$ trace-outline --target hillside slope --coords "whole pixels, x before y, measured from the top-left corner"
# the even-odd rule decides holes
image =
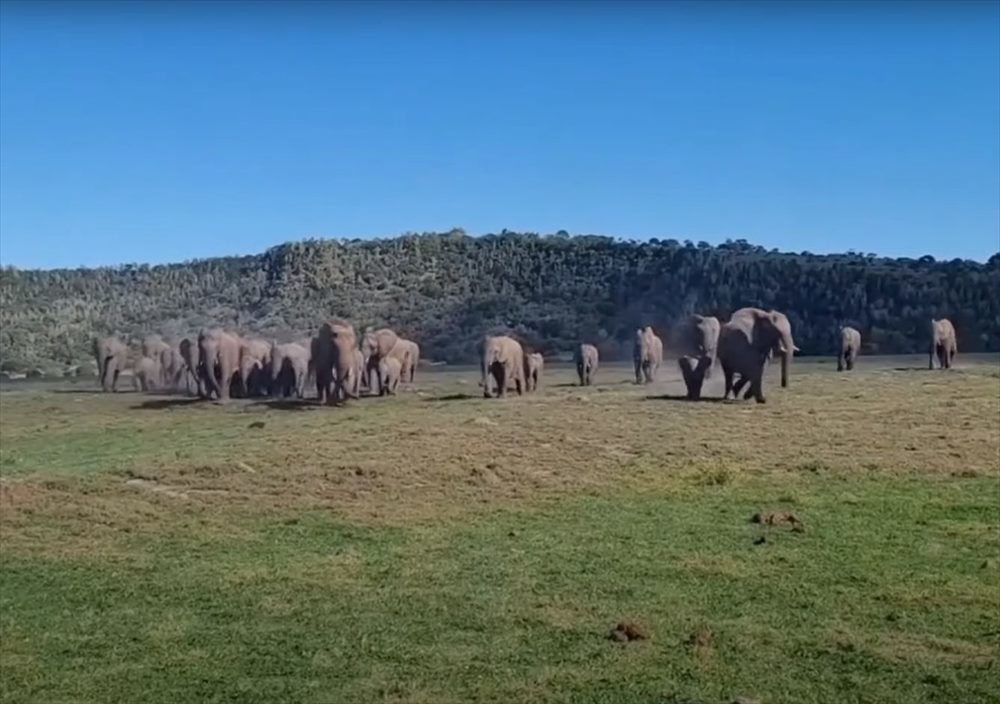
[[[35,271],[4,268],[0,274],[0,363],[6,369],[89,360],[89,338],[96,332],[136,337],[154,331],[175,338],[211,324],[281,338],[308,331],[329,315],[343,315],[359,326],[387,324],[422,343],[426,358],[471,361],[483,332],[508,329],[547,351],[567,350],[580,339],[596,341],[605,356],[627,356],[634,327],[649,323],[664,332],[682,315],[694,311],[725,316],[744,304],[776,308],[789,313],[802,354],[829,354],[835,347],[837,326],[850,323],[862,331],[868,352],[905,353],[925,350],[927,321],[933,316],[950,316],[959,333],[959,351],[1000,351],[1000,254],[987,263],[881,258],[856,254],[822,255],[769,252],[741,241],[713,247],[673,241],[623,242],[603,237],[542,236],[510,233],[473,238],[458,230],[444,234],[407,235],[387,240],[325,240],[288,243],[254,256],[229,257],[158,266],[132,265],[113,268]]]

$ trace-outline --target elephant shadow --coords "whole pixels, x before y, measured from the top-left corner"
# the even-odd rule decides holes
[[[464,393],[454,393],[448,395],[432,397],[425,399],[426,402],[435,402],[446,401],[444,402],[471,400],[478,398],[478,396]]]
[[[702,396],[698,399],[689,399],[687,395],[679,394],[664,394],[660,395],[647,395],[642,399],[646,401],[667,401],[693,403],[725,403],[726,400],[717,396]]]
[[[262,406],[270,410],[293,411],[307,411],[317,408],[321,405],[305,399],[276,399],[257,403],[253,406]]]
[[[204,401],[198,398],[175,398],[160,398],[147,400],[135,405],[131,408],[142,410],[162,410],[172,408],[193,406]]]

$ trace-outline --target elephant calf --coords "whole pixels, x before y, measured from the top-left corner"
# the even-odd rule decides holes
[[[533,353],[525,356],[525,391],[530,392],[537,391],[539,386],[544,365],[544,357],[539,353]]]
[[[648,383],[655,381],[656,374],[663,358],[663,342],[655,333],[650,326],[636,330],[634,349],[633,353],[636,384]]]
[[[578,377],[581,386],[587,386],[592,385],[598,368],[599,360],[598,350],[595,346],[588,344],[582,344],[576,349],[575,356],[575,360]]]
[[[143,357],[136,363],[133,373],[133,385],[135,389],[144,392],[152,391],[157,389],[161,380],[160,375],[160,366],[152,357]]]
[[[400,382],[402,370],[402,364],[398,358],[394,357],[385,357],[379,363],[379,373],[381,390],[380,395],[395,395]]]

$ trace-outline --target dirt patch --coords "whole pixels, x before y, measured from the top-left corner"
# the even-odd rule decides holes
[[[714,642],[714,636],[712,631],[706,626],[698,626],[689,636],[686,643],[694,651],[703,653],[712,649]]]
[[[617,642],[628,642],[647,639],[651,636],[647,628],[636,622],[630,621],[621,621],[609,633],[608,638]]]
[[[125,485],[134,488],[158,493],[175,498],[184,499],[190,498],[185,491],[178,490],[167,486],[160,485],[154,481],[138,478],[134,478],[125,481]]]
[[[788,512],[758,512],[751,517],[751,522],[766,526],[776,527],[786,525],[791,527],[795,531],[802,532],[805,528],[804,524],[795,514]]]

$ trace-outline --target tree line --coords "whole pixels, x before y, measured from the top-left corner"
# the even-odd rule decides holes
[[[861,330],[866,354],[926,352],[930,318],[949,317],[957,327],[960,351],[1000,351],[1000,252],[985,262],[881,257],[859,253],[824,255],[770,251],[737,239],[718,246],[673,240],[627,241],[597,236],[542,235],[509,232],[473,238],[457,230],[376,240],[308,240],[279,245],[259,255],[217,258],[164,265],[129,265],[91,269],[21,270],[6,266],[0,272],[0,367],[9,370],[89,362],[93,334],[112,334],[135,339],[153,331],[175,339],[213,325],[286,341],[315,330],[320,321],[336,316],[352,320],[357,328],[387,325],[421,344],[426,358],[451,362],[473,361],[484,333],[510,332],[543,353],[566,352],[582,340],[596,344],[603,358],[628,358],[635,328],[649,324],[664,334],[684,316],[694,311],[724,319],[743,305],[779,309],[789,316],[801,354],[835,354],[841,324]]]

